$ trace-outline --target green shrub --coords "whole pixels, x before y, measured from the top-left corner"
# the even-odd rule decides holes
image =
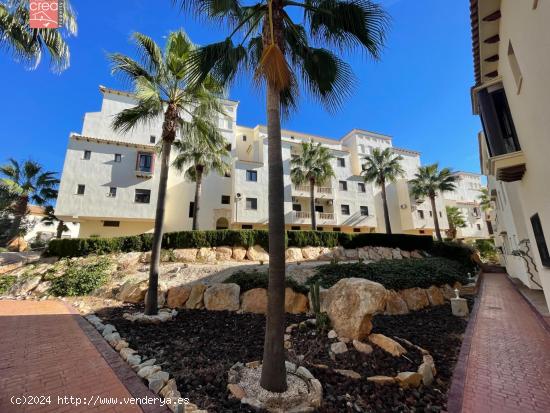
[[[476,249],[478,250],[481,258],[486,261],[498,262],[498,257],[496,248],[493,239],[477,239],[474,244]]]
[[[456,242],[444,242],[434,241],[430,249],[425,250],[432,256],[445,258],[457,261],[466,268],[468,272],[473,272],[476,266],[476,264],[472,261],[471,257],[474,252],[472,248],[465,244],[460,244]]]
[[[79,265],[73,262],[67,261],[67,269],[64,274],[60,277],[53,279],[50,289],[50,293],[57,296],[78,296],[88,294],[105,283],[108,279],[108,273],[107,271],[111,264],[109,260],[105,258],[99,258],[94,262],[87,264]]]
[[[370,233],[365,233],[361,234],[356,234],[350,238],[348,242],[342,242],[339,244],[349,249],[371,246],[397,248],[408,251],[419,250],[428,250],[432,247],[433,239],[431,236],[420,235],[398,234]]]
[[[288,246],[291,247],[301,247],[300,248],[308,246],[323,247],[333,248],[339,245],[339,236],[343,233],[334,232],[312,231],[287,231],[288,241]]]
[[[388,289],[399,290],[416,287],[427,288],[433,285],[440,286],[446,284],[452,285],[457,281],[463,284],[468,283],[467,276],[468,269],[456,261],[443,258],[433,258],[419,259],[385,260],[367,264],[358,263],[344,264],[331,264],[318,267],[316,275],[308,280],[308,285],[317,282],[324,288],[329,288],[343,278],[364,278],[381,284]]]
[[[251,271],[239,271],[233,274],[224,281],[224,283],[234,283],[240,285],[241,293],[256,288],[268,288],[268,273],[255,270]],[[298,283],[294,279],[286,277],[285,282],[285,286],[290,288],[295,291],[300,293],[307,294],[308,292],[308,288]]]
[[[9,290],[14,284],[17,279],[17,277],[12,275],[3,275],[5,276],[0,276],[0,294],[4,294],[8,292]]]

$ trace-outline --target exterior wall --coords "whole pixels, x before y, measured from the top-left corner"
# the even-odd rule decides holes
[[[105,227],[102,220],[87,220],[80,223],[80,228],[79,237],[84,238],[97,236],[106,237],[115,237],[125,235],[127,236],[153,232],[154,222],[127,221],[121,220],[119,227]]]
[[[57,221],[52,225],[47,225],[41,221],[44,215],[30,213],[27,218],[30,227],[24,237],[25,241],[33,241],[39,238],[45,241],[56,237],[57,233]],[[63,232],[62,237],[65,238],[74,238],[78,236],[79,230],[79,224],[68,222],[64,222],[68,229],[67,231]]]

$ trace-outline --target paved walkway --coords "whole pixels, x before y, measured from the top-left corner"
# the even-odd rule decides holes
[[[466,413],[476,412],[521,413],[550,412],[550,336],[525,300],[515,289],[505,274],[484,274],[484,282],[475,324],[472,332],[470,352],[467,356],[462,411]]]
[[[142,412],[149,409],[143,409],[135,405],[123,405],[103,404],[94,406],[59,403],[58,396],[70,396],[83,398],[102,397],[118,398],[118,403],[125,403],[133,395],[119,378],[108,362],[110,357],[115,360],[120,357],[109,348],[100,353],[92,341],[99,342],[97,333],[91,328],[92,332],[85,333],[86,326],[80,317],[71,313],[68,307],[61,302],[53,301],[11,301],[0,301],[0,412],[95,412]],[[50,396],[50,400],[37,398],[34,402],[40,401],[46,403],[41,405],[33,404],[14,405],[11,400],[12,396]],[[138,380],[132,370],[125,372],[132,381],[131,373]]]

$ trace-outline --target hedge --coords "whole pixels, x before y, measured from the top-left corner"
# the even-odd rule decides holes
[[[476,266],[476,264],[472,261],[471,257],[474,252],[472,248],[467,245],[454,242],[444,242],[434,241],[430,248],[426,249],[429,254],[433,256],[447,258],[457,261],[466,268],[469,272],[473,272]]]
[[[239,285],[241,293],[256,288],[263,288],[267,289],[268,285],[268,273],[255,270],[251,271],[238,271],[223,281],[225,283],[234,283]],[[309,289],[295,281],[294,279],[286,277],[285,280],[285,286],[290,288],[296,292],[307,294]]]
[[[346,242],[341,244],[346,248],[350,248],[350,249],[368,246],[373,246],[395,248],[399,248],[406,251],[421,250],[430,250],[434,242],[432,236],[420,235],[398,234],[370,233],[366,233],[362,234],[357,234],[353,236]]]
[[[309,279],[307,285],[318,281],[323,288],[329,288],[344,278],[364,278],[382,284],[386,289],[400,290],[410,288],[427,288],[433,285],[440,286],[447,284],[452,285],[457,281],[463,284],[468,282],[468,268],[454,260],[436,257],[422,259],[384,260],[367,264],[360,263],[342,264],[331,264],[318,267],[316,275]]]

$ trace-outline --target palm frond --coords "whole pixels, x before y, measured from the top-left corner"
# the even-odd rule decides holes
[[[132,38],[136,46],[143,65],[144,65],[148,72],[153,73],[159,73],[162,71],[163,59],[162,51],[153,39],[146,35],[138,32],[133,32]]]
[[[112,124],[113,129],[125,133],[129,132],[139,124],[146,124],[158,118],[162,113],[162,105],[157,101],[141,101],[135,106],[124,110],[115,115]]]

